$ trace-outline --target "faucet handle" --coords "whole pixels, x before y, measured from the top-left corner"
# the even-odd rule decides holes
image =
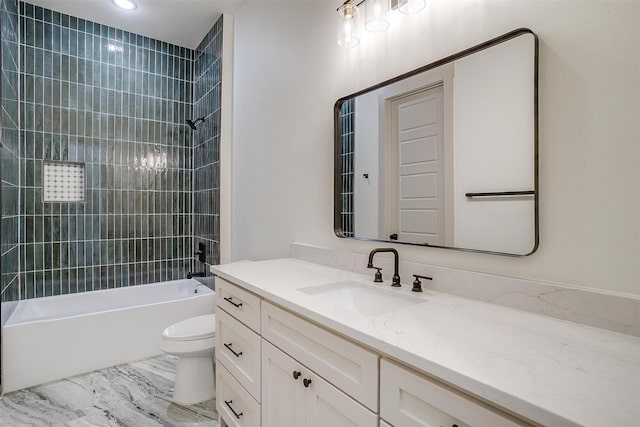
[[[372,265],[373,266],[368,266],[368,268],[376,269],[377,270],[375,274],[374,275],[374,282],[379,283],[383,282],[382,276],[381,272],[382,268],[376,267]]]
[[[412,293],[413,292],[422,292],[421,282],[420,279],[429,280],[433,280],[432,277],[425,276],[414,274],[413,276],[415,279],[413,283]]]

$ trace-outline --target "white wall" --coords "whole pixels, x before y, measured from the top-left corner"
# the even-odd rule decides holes
[[[528,254],[534,249],[534,197],[466,198],[465,193],[472,192],[525,191],[534,190],[534,39],[530,34],[526,34],[475,54],[455,61],[454,96],[454,186],[455,246],[465,248],[487,249],[492,251],[517,254]]]
[[[290,1],[247,1],[235,15],[234,144],[234,211],[233,240],[234,259],[259,259],[288,256],[291,240],[367,253],[375,244],[336,238],[333,233],[333,104],[337,98],[519,27],[530,27],[540,36],[540,192],[541,242],[538,251],[529,257],[515,258],[397,245],[403,259],[640,295],[640,92],[640,1],[533,1],[431,0],[428,9],[418,16],[397,17],[387,33],[366,36],[355,50],[339,49],[335,43],[335,9],[340,2]]]
[[[232,14],[223,13],[223,37],[222,60],[221,93],[220,165],[220,263],[229,263],[233,258],[232,245],[233,201],[231,187],[233,180],[232,172],[233,158],[233,61],[234,48],[233,39],[234,34],[233,30],[234,26]]]
[[[354,230],[356,236],[372,238],[378,238],[380,229],[379,201],[381,197],[382,169],[380,162],[379,119],[379,102],[377,93],[374,92],[357,97],[354,102],[355,136],[354,145],[355,149],[354,160]],[[363,174],[368,174],[368,178],[364,178]]]

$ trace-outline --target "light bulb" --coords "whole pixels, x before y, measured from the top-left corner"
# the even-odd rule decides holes
[[[130,10],[136,9],[137,7],[136,3],[134,1],[130,0],[112,0],[113,3],[117,6],[123,9]]]
[[[351,3],[346,3],[344,4],[338,8],[338,13],[341,18],[345,20],[351,20],[355,18],[358,14],[359,12],[359,7]]]

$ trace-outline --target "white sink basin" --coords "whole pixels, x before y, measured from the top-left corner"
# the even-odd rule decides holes
[[[298,288],[297,290],[309,295],[313,296],[367,316],[375,316],[407,306],[424,302],[426,300],[409,295],[404,295],[391,290],[384,289],[352,281],[345,281],[302,288]]]

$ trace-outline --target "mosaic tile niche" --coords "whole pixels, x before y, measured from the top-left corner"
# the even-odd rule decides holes
[[[22,172],[21,181],[21,202],[24,207],[24,226],[21,231],[21,299],[94,290],[184,278],[189,270],[193,249],[191,234],[192,211],[191,182],[192,155],[191,132],[185,122],[192,114],[193,51],[138,35],[20,2],[19,8],[21,63],[20,67]],[[84,202],[43,202],[43,165],[45,161],[84,163],[86,194]]]

